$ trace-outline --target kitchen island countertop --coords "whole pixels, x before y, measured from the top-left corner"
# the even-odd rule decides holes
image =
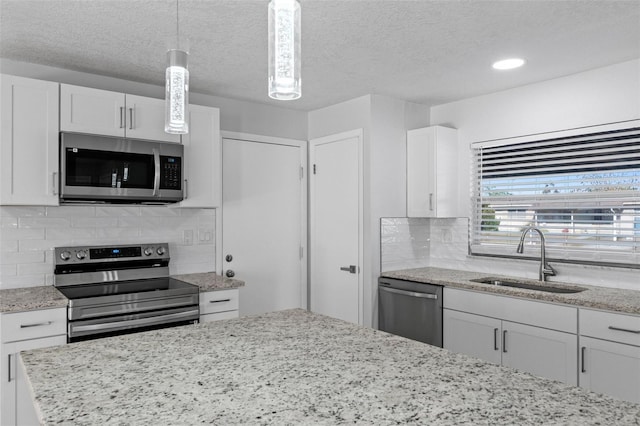
[[[392,278],[441,285],[447,287],[459,288],[476,291],[488,292],[501,295],[525,298],[555,303],[561,303],[580,307],[607,310],[622,313],[640,315],[640,290],[632,290],[548,281],[543,285],[562,288],[571,287],[578,287],[586,290],[575,293],[553,293],[535,290],[482,284],[470,280],[488,277],[514,279],[513,277],[488,273],[448,269],[432,267],[418,268],[383,272],[380,276]],[[539,280],[527,279],[516,279],[520,281],[535,286],[542,284]]]
[[[417,342],[301,310],[290,310],[261,315],[114,337],[25,352],[21,357],[43,424],[105,425],[110,424],[354,424],[562,424],[639,424],[640,405],[615,400],[611,398]]]

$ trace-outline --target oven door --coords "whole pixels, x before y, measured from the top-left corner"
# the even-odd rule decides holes
[[[183,164],[183,145],[176,144],[70,133],[61,133],[60,148],[60,165],[61,169],[60,190],[60,199],[64,202],[85,201],[104,202],[138,202],[161,203],[174,202],[182,200]]]

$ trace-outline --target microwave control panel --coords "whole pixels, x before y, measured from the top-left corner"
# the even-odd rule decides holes
[[[160,189],[177,190],[181,189],[182,176],[181,157],[160,156],[161,177],[160,182]]]

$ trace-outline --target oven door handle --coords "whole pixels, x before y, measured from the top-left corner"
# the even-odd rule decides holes
[[[195,314],[200,314],[198,309],[193,310],[166,315],[162,315],[132,320],[118,321],[105,323],[86,325],[80,325],[74,326],[72,323],[72,332],[99,331],[107,331],[111,329],[119,329],[123,326],[138,326],[153,325],[166,322],[168,320],[176,320],[187,317],[191,317]]]
[[[152,196],[154,196],[154,197],[159,195],[160,173],[160,157],[159,150],[155,148],[151,151],[153,152],[154,160],[154,184]]]

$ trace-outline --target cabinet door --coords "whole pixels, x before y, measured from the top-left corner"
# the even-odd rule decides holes
[[[60,130],[64,131],[121,137],[125,136],[126,113],[125,106],[125,95],[121,93],[70,85],[60,84]]]
[[[577,335],[521,324],[502,321],[502,364],[520,370],[573,385],[577,385]]]
[[[458,192],[457,187],[457,172],[458,168],[457,147],[457,130],[440,126],[433,126],[425,128],[407,131],[407,216],[412,217],[454,217],[459,216],[457,205]]]
[[[2,344],[1,348],[3,369],[0,369],[0,377],[1,383],[0,390],[1,394],[0,403],[0,423],[4,426],[11,426],[17,424],[16,412],[19,405],[17,399],[18,387],[23,387],[27,385],[24,380],[24,376],[18,375],[18,360],[19,352],[22,351],[66,344],[66,335],[57,336],[28,340],[18,342]]]
[[[165,111],[165,101],[161,99],[150,98],[132,95],[126,95],[126,115],[125,119],[126,127],[125,131],[126,137],[130,138],[162,141],[180,143],[180,135],[167,133],[164,131]]]
[[[407,215],[410,217],[436,217],[436,211],[436,134],[434,126],[427,128],[411,130],[407,132]]]
[[[58,83],[2,75],[1,87],[0,171],[0,205],[58,205],[58,100]]]
[[[496,319],[452,310],[443,309],[443,347],[453,352],[461,353],[469,355],[497,364],[501,363],[500,341],[501,331],[501,321]]]
[[[624,400],[640,403],[640,347],[581,336],[580,341],[581,354],[579,378],[580,386],[595,392],[606,394]]]
[[[219,109],[215,108],[195,105],[190,105],[189,111],[190,119],[190,133],[183,136],[185,167],[184,199],[177,207],[212,208],[220,206],[221,183],[222,179],[221,160],[220,126]]]

